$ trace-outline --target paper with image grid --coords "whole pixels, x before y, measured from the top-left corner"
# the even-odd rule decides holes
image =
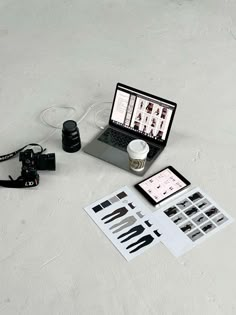
[[[233,218],[229,215],[214,201],[204,192],[200,188],[196,188],[183,194],[179,198],[174,200],[164,207],[154,213],[153,214],[153,218],[156,223],[158,228],[162,231],[161,241],[171,252],[171,253],[177,257],[182,255],[191,249],[228,225],[233,222]]]
[[[151,212],[129,188],[125,186],[109,195],[99,200],[84,208],[89,215],[111,241],[120,252],[128,261],[141,254],[149,248],[160,242],[160,236],[159,232],[156,228],[154,223],[152,223],[150,218]]]

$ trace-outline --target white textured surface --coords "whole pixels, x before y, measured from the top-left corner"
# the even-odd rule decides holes
[[[178,107],[172,131],[167,148],[149,171],[148,175],[171,163],[194,183],[206,191],[228,212],[235,218],[236,164],[235,90],[236,74],[236,0],[209,0],[201,1],[173,0],[166,1],[156,0],[103,0],[99,1],[65,0],[0,0],[0,104],[1,108],[0,125],[1,141],[0,154],[4,154],[26,143],[40,140],[51,131],[38,120],[38,113],[46,107],[57,104],[75,105],[81,115],[94,100],[110,100],[118,81],[178,102]],[[235,294],[236,290],[235,264],[236,256],[236,226],[232,225],[177,261],[162,245],[150,250],[130,263],[122,257],[84,211],[82,207],[124,185],[132,185],[137,182],[138,178],[81,152],[72,155],[64,153],[61,148],[61,136],[59,131],[47,143],[48,152],[56,152],[58,165],[57,173],[41,172],[41,185],[32,190],[20,190],[0,189],[0,314],[40,314],[121,315],[125,314],[182,315],[196,314],[219,315],[236,314]],[[87,142],[98,132],[93,122],[93,112],[79,125],[83,142]],[[20,173],[20,163],[15,159],[0,165],[1,178],[6,178],[10,174],[15,177]]]

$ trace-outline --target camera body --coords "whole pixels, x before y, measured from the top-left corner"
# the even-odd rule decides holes
[[[19,159],[22,163],[21,175],[19,179],[23,182],[20,183],[24,184],[24,187],[30,187],[37,186],[39,183],[39,175],[37,171],[40,170],[51,170],[55,171],[56,167],[55,160],[55,154],[53,153],[48,154],[36,153],[31,149],[27,149],[26,151],[20,152]]]
[[[11,176],[9,176],[10,180],[0,180],[0,186],[4,187],[13,188],[24,188],[37,186],[39,183],[39,178],[38,170],[43,170],[56,171],[56,164],[55,153],[45,154],[41,154],[46,150],[39,144],[32,143],[25,146],[18,150],[8,154],[0,156],[0,162],[8,160],[12,158],[19,153],[19,161],[22,162],[21,174],[18,178],[14,180]],[[29,146],[35,146],[40,147],[40,152],[35,153],[32,149],[24,149]]]

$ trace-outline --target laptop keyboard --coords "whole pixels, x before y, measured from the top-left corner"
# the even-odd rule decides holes
[[[127,150],[127,146],[132,140],[137,139],[137,138],[130,136],[115,130],[116,129],[109,128],[97,139],[100,141],[119,149],[123,151],[125,151]],[[160,149],[157,148],[149,144],[150,151],[149,152],[147,157],[148,159],[152,159]]]

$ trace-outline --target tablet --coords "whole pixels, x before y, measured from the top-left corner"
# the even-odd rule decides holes
[[[139,191],[142,194],[155,206],[161,203],[165,200],[167,201],[167,199],[183,190],[191,184],[188,180],[175,169],[171,165],[162,170],[137,184],[135,186]]]

